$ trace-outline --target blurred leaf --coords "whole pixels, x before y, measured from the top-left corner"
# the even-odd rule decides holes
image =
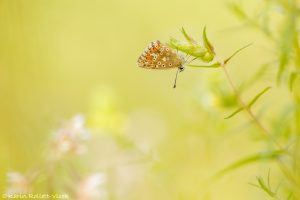
[[[257,177],[257,180],[259,185],[262,190],[263,190],[272,197],[276,196],[275,195],[274,191],[273,193],[272,191],[270,187],[269,189],[268,185],[267,187],[262,177]]]
[[[283,150],[277,150],[275,151],[261,152],[247,157],[237,161],[230,165],[226,167],[222,170],[216,173],[213,177],[214,179],[219,178],[230,172],[231,172],[237,169],[250,164],[261,161],[262,160],[274,160],[281,156],[281,155],[285,154],[285,151]]]
[[[234,52],[231,56],[227,58],[224,62],[226,64],[237,54],[241,51],[248,47],[252,45],[252,43],[249,44],[241,48]]]
[[[300,73],[298,72],[293,72],[290,74],[290,78],[289,87],[290,91],[293,91],[293,86],[295,81],[298,75],[299,77]]]
[[[286,69],[288,65],[290,56],[291,56],[292,51],[293,47],[292,49],[294,43],[297,31],[296,28],[296,16],[293,14],[295,13],[291,13],[286,17],[283,29],[280,37],[279,46],[280,51],[279,60],[279,68],[277,76],[277,83],[279,84],[281,80],[282,75]]]
[[[290,192],[286,200],[290,200],[293,196],[293,192]]]
[[[200,68],[217,68],[221,67],[221,65],[218,61],[217,63],[214,63],[210,65],[188,65],[189,67]]]
[[[293,105],[288,105],[283,108],[282,111],[278,112],[277,117],[273,119],[271,127],[272,127],[272,132],[274,137],[282,137],[283,139],[287,139],[287,142],[289,139],[287,138],[291,138],[293,133],[292,128],[293,125],[290,123],[293,119],[294,113],[295,115],[296,105],[291,104]]]
[[[242,85],[240,86],[239,91],[243,91],[252,86],[263,77],[272,65],[271,63],[265,63],[267,64],[263,64],[248,80],[244,81]]]
[[[223,119],[228,119],[232,117],[244,109],[245,108],[241,107],[239,108],[232,113]]]
[[[184,28],[182,27],[181,31],[184,36],[188,42],[194,45],[197,45],[197,42],[187,34]]]
[[[246,106],[250,109],[259,98],[270,89],[272,88],[270,87],[266,87],[266,88],[256,95],[250,102],[250,103]],[[227,119],[228,119],[232,117],[244,109],[245,108],[241,107],[239,108],[232,113],[226,117],[224,118]]]
[[[265,9],[266,9],[262,14],[262,21],[263,19],[262,24],[262,30],[266,35],[271,36],[271,33],[269,25],[270,25],[270,18],[268,14],[268,12],[269,6],[267,5]]]
[[[240,6],[235,3],[231,3],[227,5],[229,6],[228,7],[232,12],[234,14],[241,19],[246,20],[244,19],[248,19],[248,17],[244,11]]]
[[[206,25],[203,30],[203,39],[204,45],[207,49],[210,54],[215,55],[214,49],[212,45],[209,41],[207,37],[206,30]]]
[[[261,189],[265,192],[271,197],[275,199],[279,199],[277,195],[277,194],[282,182],[280,182],[277,186],[275,190],[273,190],[271,189],[270,178],[270,170],[269,170],[267,178],[267,183],[265,183],[265,181],[262,177],[258,176],[256,177],[258,184],[259,185],[254,184],[250,184],[252,185],[259,188],[260,189]]]

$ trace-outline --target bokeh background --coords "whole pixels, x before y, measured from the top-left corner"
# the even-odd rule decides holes
[[[14,171],[24,174],[35,170],[42,174],[30,191],[44,193],[49,192],[66,193],[79,200],[75,176],[70,167],[82,178],[98,172],[106,177],[100,187],[100,193],[95,194],[95,199],[220,199],[229,200],[266,199],[267,195],[249,183],[256,183],[256,176],[266,176],[270,168],[273,175],[272,181],[277,182],[276,174],[279,166],[271,162],[258,163],[236,170],[215,181],[208,181],[212,175],[234,161],[259,151],[266,145],[259,140],[260,134],[258,129],[250,124],[248,116],[242,113],[232,119],[224,120],[225,116],[235,109],[236,102],[232,98],[232,92],[221,70],[187,68],[179,77],[177,89],[172,88],[176,70],[154,71],[138,68],[137,59],[144,49],[150,42],[158,39],[166,43],[171,36],[183,40],[180,30],[182,26],[193,36],[201,42],[203,26],[207,26],[208,35],[219,55],[225,57],[246,44],[254,44],[233,59],[228,69],[235,83],[239,86],[250,79],[261,66],[272,59],[273,51],[268,38],[254,29],[244,27],[241,22],[228,8],[228,1],[220,0],[175,0],[169,1],[153,0],[149,1],[131,0],[124,1],[118,0],[105,1],[93,0],[82,1],[76,0],[0,0],[0,184],[0,192],[4,194],[9,186],[8,173]],[[45,170],[51,162],[51,142],[62,126],[68,122],[72,124],[75,116],[89,132],[90,138],[84,142],[84,152],[60,158],[53,170]],[[288,100],[283,97],[289,93],[275,84],[277,69],[270,69],[264,80],[259,82],[249,82],[247,90],[243,95],[247,100],[267,85],[274,87],[261,101],[253,110],[264,116],[262,122],[274,122],[272,118]],[[250,13],[262,9],[260,0],[238,1]],[[47,173],[54,177],[50,187]]]

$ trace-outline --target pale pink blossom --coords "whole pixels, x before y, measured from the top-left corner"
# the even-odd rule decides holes
[[[106,177],[105,174],[101,173],[96,173],[87,177],[78,184],[77,193],[77,200],[84,200],[103,199],[107,199],[107,194],[103,186],[104,185],[106,181]]]
[[[84,116],[79,115],[74,116],[71,120],[67,122],[59,129],[55,132],[54,137],[52,143],[52,156],[56,158],[60,158],[67,153],[80,154],[84,153],[85,149],[85,146],[83,145],[83,141],[89,139],[90,135],[88,131],[84,126],[85,122]]]

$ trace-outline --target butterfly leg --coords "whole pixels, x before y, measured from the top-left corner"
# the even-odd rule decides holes
[[[180,72],[184,71],[185,68],[182,66],[180,66],[179,69]]]
[[[185,69],[183,68],[185,67],[181,66],[177,68],[179,69],[177,70],[174,83],[173,88],[176,88],[176,85],[178,73],[183,71]]]

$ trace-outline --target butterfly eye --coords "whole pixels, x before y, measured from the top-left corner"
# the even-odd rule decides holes
[[[162,64],[162,67],[165,67],[165,64]]]
[[[172,66],[172,63],[169,63],[169,66]]]

